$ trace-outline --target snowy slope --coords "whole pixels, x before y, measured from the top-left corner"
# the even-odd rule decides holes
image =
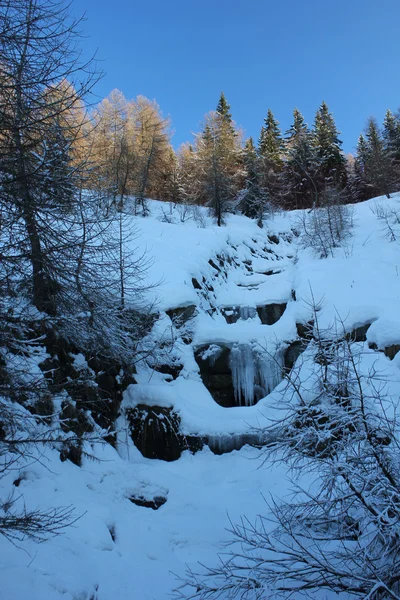
[[[152,334],[174,342],[169,355],[183,367],[174,381],[144,365],[138,368],[137,383],[127,388],[122,410],[140,404],[175,407],[185,434],[225,436],[242,434],[271,421],[279,409],[280,386],[253,406],[225,408],[217,404],[202,383],[193,350],[206,344],[249,345],[274,353],[297,338],[296,323],[305,323],[311,318],[310,299],[321,302],[320,325],[326,329],[340,317],[347,332],[371,322],[366,341],[380,349],[400,343],[400,246],[389,239],[375,211],[376,203],[400,209],[400,198],[381,198],[354,206],[354,226],[345,247],[335,249],[334,256],[323,260],[301,245],[295,231],[298,226],[299,213],[278,213],[261,229],[244,217],[229,215],[225,227],[217,228],[203,212],[203,228],[194,219],[182,223],[177,209],[172,215],[172,224],[162,220],[164,205],[150,201],[151,217],[136,219],[141,238],[134,243],[154,258],[147,274],[148,282],[157,282],[155,310],[160,314]],[[179,460],[170,463],[143,458],[123,429],[119,435],[118,452],[108,445],[87,448],[96,460],[84,459],[81,469],[68,461],[61,464],[57,449],[46,448],[37,463],[31,460],[1,481],[3,498],[13,491],[28,508],[74,505],[78,521],[63,534],[40,545],[27,541],[20,547],[0,538],[0,562],[2,570],[1,600],[164,600],[175,585],[175,576],[199,561],[209,563],[227,538],[227,513],[234,520],[245,512],[250,518],[266,510],[263,496],[288,497],[291,488],[284,465],[260,465],[259,452],[249,446],[218,456],[206,448],[194,455],[186,451]],[[400,392],[400,361],[368,348],[368,343],[363,343],[366,364],[374,361],[391,381],[391,394]],[[195,304],[196,312],[190,323],[191,343],[184,342],[182,332],[164,311]],[[274,325],[263,325],[255,308],[271,304],[288,304],[284,313]],[[168,501],[157,510],[134,505],[128,498],[137,494],[150,499],[161,495]],[[228,324],[223,311],[236,306],[244,318]],[[18,488],[12,484],[21,478]]]

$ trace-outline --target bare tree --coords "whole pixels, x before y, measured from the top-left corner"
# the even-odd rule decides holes
[[[326,258],[334,254],[334,249],[340,247],[346,240],[349,236],[352,227],[353,219],[353,214],[352,207],[345,204],[346,199],[345,193],[334,187],[327,186],[320,195],[320,206],[309,211],[304,211],[299,219],[299,229],[301,232],[301,241],[304,247],[312,248],[320,257]]]
[[[297,487],[293,502],[280,503],[270,502],[268,516],[259,515],[254,522],[245,517],[238,523],[231,523],[231,549],[221,555],[218,565],[197,572],[189,571],[175,597],[204,599],[223,598],[254,600],[268,597],[283,598],[299,597],[316,598],[322,593],[333,592],[340,598],[357,597],[371,600],[400,599],[400,471],[398,458],[400,449],[396,399],[389,393],[383,374],[377,373],[374,367],[365,367],[357,347],[339,324],[338,331],[320,332],[317,313],[314,309],[314,337],[306,353],[304,371],[301,365],[287,375],[287,386],[282,395],[286,416],[274,426],[274,441],[264,450],[263,459],[275,460],[289,465],[293,473],[308,473],[311,480],[306,488]]]
[[[86,133],[83,99],[97,78],[92,63],[80,63],[78,22],[69,17],[67,6],[58,0],[0,0],[0,250],[0,456],[5,474],[29,457],[36,460],[45,444],[54,444],[68,457],[68,446],[75,441],[81,453],[86,438],[101,440],[104,434],[93,423],[79,422],[79,434],[71,436],[62,411],[53,411],[51,397],[57,390],[48,386],[43,378],[33,379],[28,365],[36,345],[46,345],[48,336],[61,338],[65,344],[91,356],[101,356],[131,368],[140,353],[139,344],[145,319],[141,314],[146,262],[142,252],[137,252],[129,237],[123,216],[105,215],[97,206],[97,195],[84,190],[88,177],[83,137]],[[56,532],[75,518],[70,508],[44,512],[38,509],[31,511],[21,508],[21,500],[15,496],[0,502],[0,531],[10,538],[25,534],[38,539]],[[46,411],[45,416],[34,413],[39,402]],[[123,185],[119,193],[126,194]]]

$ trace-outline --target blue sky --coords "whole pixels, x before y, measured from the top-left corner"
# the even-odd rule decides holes
[[[174,133],[173,142],[175,146],[191,138],[191,133],[199,129],[203,114],[216,107],[220,91],[224,90],[236,122],[244,129],[247,136],[257,137],[268,108],[272,109],[283,130],[290,126],[293,108],[298,107],[310,124],[321,101],[325,100],[334,114],[346,152],[353,151],[368,116],[375,116],[382,122],[386,108],[397,110],[400,106],[400,0],[279,0],[73,0],[72,10],[77,16],[86,11],[86,21],[81,27],[87,37],[82,42],[85,54],[97,49],[105,75],[96,87],[98,97],[105,97],[113,88],[119,88],[128,99],[140,94],[157,100],[164,114],[170,116]]]

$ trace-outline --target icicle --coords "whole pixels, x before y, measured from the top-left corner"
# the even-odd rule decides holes
[[[254,404],[254,386],[256,375],[256,367],[253,355],[252,348],[248,345],[238,345],[233,347],[231,351],[230,362],[235,398],[238,405],[242,405],[249,406]]]
[[[240,344],[232,347],[230,358],[230,366],[232,374],[232,380],[234,389],[235,399],[238,405],[251,406],[262,397],[268,394],[278,385],[282,378],[282,358],[280,352],[271,357],[268,353],[261,353],[255,350],[249,345]]]
[[[272,356],[266,353],[262,354],[258,353],[257,360],[257,382],[263,390],[265,395],[269,394],[280,382],[282,379],[282,374],[283,362],[281,354],[279,352]]]
[[[241,306],[239,308],[239,318],[245,320],[252,319],[256,317],[257,311],[255,307]]]

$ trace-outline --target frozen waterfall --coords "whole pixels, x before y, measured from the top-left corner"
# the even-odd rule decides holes
[[[254,348],[246,343],[232,346],[230,357],[230,365],[235,396],[236,403],[240,406],[250,406],[274,389],[282,379],[282,360],[279,352],[274,356]]]

